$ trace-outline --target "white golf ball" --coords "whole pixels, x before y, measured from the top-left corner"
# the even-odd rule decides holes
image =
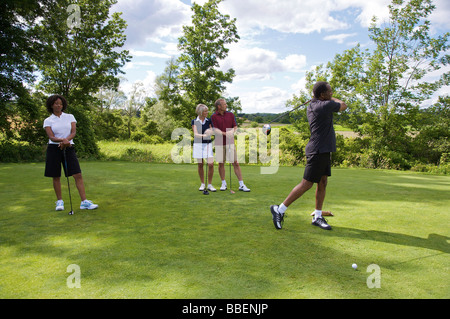
[[[357,265],[358,264],[354,263],[352,264],[352,268],[356,270],[357,269]]]

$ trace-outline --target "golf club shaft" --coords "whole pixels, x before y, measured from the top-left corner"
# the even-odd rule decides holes
[[[231,144],[229,144],[229,150],[228,154],[230,158],[229,165],[230,186],[230,193],[233,193],[232,187],[232,183],[231,168]],[[233,153],[233,157],[234,159],[234,155]]]
[[[209,144],[207,144],[206,153],[206,159],[205,164],[206,162],[206,169],[205,167],[206,173],[204,177],[204,180],[205,188],[203,192],[204,195],[208,195],[209,194],[208,189],[208,160],[209,148]],[[203,158],[203,153],[202,156]],[[203,162],[203,159],[202,160]]]
[[[63,152],[64,159],[65,165],[65,173],[67,180],[69,195],[70,203],[71,207],[71,211],[73,211],[71,196],[70,187],[69,179],[67,162],[66,155],[66,150],[64,147]]]
[[[309,103],[310,102],[312,101],[310,100],[306,102],[300,105],[299,105],[291,110],[284,113],[279,116],[273,120],[268,123],[269,124],[273,123],[274,122],[287,115],[296,110],[302,106],[303,106]]]

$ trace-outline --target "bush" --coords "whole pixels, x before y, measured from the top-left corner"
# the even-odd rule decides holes
[[[13,140],[0,140],[0,162],[8,163],[19,162],[37,162],[45,160],[45,146],[31,145],[27,142],[21,142]]]
[[[139,142],[147,144],[159,144],[164,142],[163,138],[157,135],[150,135],[150,136],[143,132],[139,131],[135,132],[134,131],[131,135],[131,140],[137,142]]]
[[[143,132],[138,131],[136,132],[132,132],[131,135],[130,139],[133,141],[139,142],[144,138],[149,135],[147,135],[147,134]]]
[[[141,140],[142,143],[151,144],[160,144],[164,142],[163,138],[157,135],[153,135],[149,136],[148,135],[144,137]]]
[[[151,151],[144,150],[136,148],[131,147],[126,149],[126,154],[122,155],[121,160],[129,161],[134,162],[151,162],[152,160],[152,156]]]
[[[297,133],[292,131],[285,127],[281,127],[280,130],[280,143],[279,147],[281,152],[280,161],[282,163],[293,165],[306,164],[305,152],[305,148],[308,142],[308,140],[303,139],[301,135]]]

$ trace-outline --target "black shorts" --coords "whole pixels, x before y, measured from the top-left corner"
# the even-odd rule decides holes
[[[67,147],[65,152],[66,154],[68,174],[67,175],[65,164],[63,151],[55,144],[48,144],[46,156],[45,177],[61,177],[61,165],[63,168],[66,176],[71,176],[75,174],[81,173],[80,165],[79,164],[74,147]]]
[[[323,175],[324,176],[331,176],[331,153],[322,153],[320,154],[316,154],[307,156],[307,165],[306,165],[303,178],[308,181],[315,183],[319,183]]]

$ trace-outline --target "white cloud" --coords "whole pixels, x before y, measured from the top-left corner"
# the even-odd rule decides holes
[[[152,52],[148,51],[130,50],[130,54],[134,57],[146,57],[159,58],[166,59],[170,58],[170,55],[159,53]]]
[[[142,82],[143,82],[145,90],[150,94],[148,95],[153,95],[155,86],[156,80],[157,75],[152,71],[147,71],[146,76]]]
[[[272,74],[280,72],[301,72],[306,65],[306,56],[295,54],[289,55],[284,58],[280,58],[276,52],[269,50],[256,47],[248,48],[235,45],[230,49],[228,57],[222,62],[222,69],[226,70],[230,68],[234,69],[237,77],[236,81],[249,80],[266,80],[270,79]]]
[[[150,62],[129,62],[124,66],[124,70],[129,70],[133,69],[138,68],[141,66],[147,67],[148,66],[153,66],[154,64]]]
[[[145,95],[148,96],[152,96],[154,95],[154,91],[155,83],[157,75],[152,71],[147,71],[145,74],[145,78],[136,80],[132,82],[125,80],[120,83],[120,90],[121,90],[128,96],[132,91],[133,85],[137,83],[142,83],[143,85],[143,90],[145,91]]]
[[[324,37],[324,40],[327,41],[335,41],[339,44],[342,44],[347,38],[357,36],[357,33],[350,33],[352,34],[346,33],[341,33],[343,34],[329,35]]]
[[[440,27],[444,29],[450,29],[450,21],[449,17],[450,11],[450,1],[446,0],[435,0],[434,3],[436,7],[436,8],[430,16],[430,21],[438,27]]]
[[[285,33],[310,33],[315,31],[320,32],[324,30],[338,30],[348,27],[347,23],[334,18],[328,13],[332,12],[334,6],[330,1],[316,0],[266,0],[262,2],[259,0],[228,0],[219,5],[233,17],[237,18],[238,29],[245,33],[250,32],[255,29],[259,30],[270,29]]]
[[[377,23],[381,23],[389,18],[389,12],[388,5],[391,4],[391,0],[378,0],[370,1],[348,0],[341,0],[344,4],[346,3],[353,7],[357,7],[361,9],[361,13],[359,15],[356,20],[359,22],[362,27],[368,27],[371,25],[373,16],[376,16],[378,20]]]
[[[296,94],[298,95],[301,91],[305,91],[306,82],[306,78],[305,76],[301,78],[296,82],[291,85],[291,90]]]
[[[123,12],[122,18],[126,20],[128,25],[126,32],[127,38],[127,47],[145,44],[148,39],[158,40],[165,37],[176,38],[181,34],[182,29],[182,25],[186,24],[190,22],[191,13],[190,6],[185,4],[178,0],[120,0],[111,8],[116,12]]]
[[[176,56],[180,54],[180,52],[178,49],[178,43],[173,42],[171,43],[166,43],[162,49],[167,54],[171,56]]]
[[[361,26],[366,27],[370,26],[372,17],[377,16],[381,21],[388,17],[388,10],[387,5],[391,3],[391,0],[375,0],[371,1],[349,0],[266,0],[262,1],[259,0],[228,0],[220,3],[220,10],[236,18],[239,32],[250,35],[257,31],[262,31],[268,29],[284,33],[308,34],[314,32],[327,32],[348,29],[355,21],[343,19],[340,14],[346,10],[352,9],[357,12],[356,20]],[[201,5],[206,1],[195,1]]]
[[[246,91],[239,95],[241,103],[243,109],[243,113],[273,112],[281,112],[285,111],[285,102],[292,97],[289,91],[281,89],[277,87],[264,87],[260,90],[256,91]],[[232,96],[234,94],[229,94]]]

